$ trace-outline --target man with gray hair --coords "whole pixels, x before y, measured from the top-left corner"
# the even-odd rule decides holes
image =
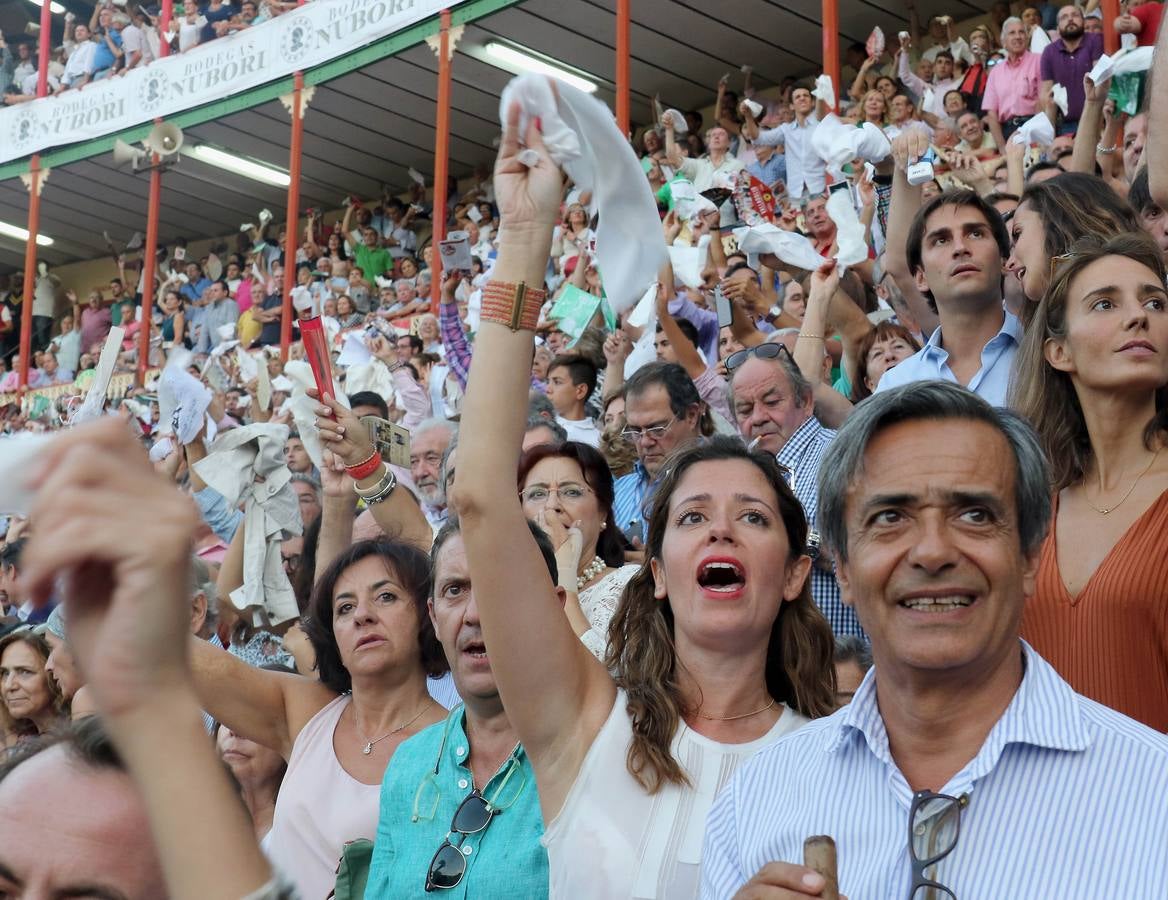
[[[447,419],[433,418],[422,422],[412,431],[410,446],[410,473],[417,488],[423,511],[432,527],[439,528],[448,518],[446,491],[441,480],[441,471],[444,454],[457,432],[457,426]]]
[[[1011,16],[1002,24],[1001,41],[1007,57],[990,69],[981,105],[997,147],[1004,149],[1008,137],[1038,111],[1041,82],[1041,56],[1030,51],[1027,28],[1020,18]]]
[[[731,380],[732,403],[739,429],[745,440],[763,450],[772,453],[789,474],[788,479],[793,491],[802,504],[813,534],[815,529],[818,494],[817,480],[821,459],[837,433],[824,427],[814,415],[815,407],[811,385],[803,376],[785,344],[780,342],[766,342],[731,354],[725,361]],[[820,557],[811,571],[811,590],[813,598],[837,636],[864,635],[854,610],[843,603],[829,560]],[[815,555],[817,545],[808,549]]]
[[[709,814],[702,864],[702,897],[772,898],[821,895],[823,877],[797,864],[808,835],[831,834],[839,844],[839,889],[854,897],[1143,897],[1161,894],[1168,881],[1168,820],[1163,801],[1168,792],[1168,738],[1073,691],[1018,635],[1023,607],[1034,586],[1042,542],[1050,521],[1049,473],[1036,436],[1021,418],[952,383],[931,380],[875,395],[858,406],[822,459],[819,524],[836,560],[845,600],[856,608],[870,640],[875,664],[847,706],[806,726],[744,763]]]

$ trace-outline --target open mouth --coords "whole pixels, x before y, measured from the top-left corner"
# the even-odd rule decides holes
[[[712,560],[706,562],[698,572],[698,584],[702,589],[713,592],[729,594],[742,590],[745,584],[745,577],[741,568],[737,563],[727,560]]]
[[[477,642],[470,642],[463,646],[462,652],[472,658],[478,660],[484,660],[488,657],[484,642],[475,641]]]
[[[971,606],[974,601],[974,597],[967,595],[943,595],[945,596],[916,597],[900,601],[899,606],[915,611],[936,613],[943,612],[949,612],[954,610]]]

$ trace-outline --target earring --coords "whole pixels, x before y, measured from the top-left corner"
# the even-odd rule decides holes
[[[601,531],[603,531],[607,526],[607,520],[603,520],[601,524]]]

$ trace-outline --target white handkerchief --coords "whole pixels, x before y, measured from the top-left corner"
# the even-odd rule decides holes
[[[409,178],[419,185],[425,187],[425,179],[422,174],[412,167],[409,167],[407,171]]]
[[[654,282],[647,290],[627,318],[627,324],[637,328],[643,328],[648,324],[655,306],[659,286],[658,282]]]
[[[125,334],[125,328],[115,325],[110,331],[102,350],[93,380],[83,402],[73,413],[69,421],[70,425],[78,425],[99,419],[103,413],[108,389]]]
[[[868,258],[868,247],[865,237],[865,228],[859,220],[849,192],[845,190],[832,191],[826,206],[827,213],[836,225],[838,250],[835,257],[841,266],[847,267],[859,264]]]
[[[820,75],[816,78],[815,85],[811,95],[821,100],[830,108],[834,108],[836,97],[835,90],[830,75],[825,73]]]
[[[1035,27],[1031,35],[1030,46],[1030,52],[1038,54],[1041,54],[1045,48],[1051,44],[1051,39],[1047,32],[1041,27]]]
[[[706,247],[701,245],[697,247],[669,246],[668,251],[675,278],[687,287],[700,288],[703,283],[701,273],[706,260]]]
[[[1138,46],[1132,49],[1119,52],[1114,59],[1114,75],[1126,74],[1147,71],[1152,65],[1154,46]]]
[[[235,353],[238,365],[239,379],[242,384],[246,385],[252,380],[258,378],[259,371],[261,367],[257,360],[241,346],[237,346]]]
[[[53,436],[48,434],[32,434],[24,432],[0,438],[0,515],[27,515],[36,495],[27,488],[27,480],[35,467],[36,460],[41,457]]]
[[[1051,145],[1054,139],[1054,127],[1047,115],[1043,113],[1038,113],[1025,122],[1010,138],[1011,142],[1044,147]]]
[[[1068,112],[1068,97],[1067,90],[1063,85],[1055,83],[1052,88],[1052,98],[1059,110],[1066,116]]]
[[[800,233],[785,231],[770,223],[764,223],[750,228],[738,246],[745,252],[755,254],[772,253],[786,264],[810,271],[816,270],[827,261],[815,249],[811,241]]]
[[[750,111],[753,117],[757,120],[762,113],[764,108],[760,103],[753,100],[747,99],[742,102]]]
[[[597,255],[608,300],[615,311],[621,312],[635,304],[642,286],[654,280],[667,257],[655,199],[637,156],[616,123],[611,110],[600,101],[562,82],[554,82],[545,75],[527,74],[516,77],[505,88],[500,101],[500,122],[507,121],[507,111],[517,102],[521,109],[520,134],[524,134],[531,117],[540,116],[543,139],[549,153],[582,192],[591,192],[599,220],[596,236]]]
[[[160,432],[174,434],[182,444],[189,444],[194,440],[202,426],[212,398],[211,391],[183,367],[169,364],[163,371],[159,385]]]
[[[374,358],[366,343],[364,332],[360,330],[353,330],[345,333],[340,354],[337,360],[337,365],[343,369],[355,365],[365,364]]]
[[[1109,55],[1103,53],[1097,61],[1087,76],[1096,86],[1111,78],[1114,72],[1115,62]]]
[[[675,134],[684,134],[688,132],[688,124],[683,113],[675,109],[667,109],[663,118],[672,124]]]
[[[260,410],[265,411],[270,408],[272,389],[272,383],[267,365],[267,359],[266,355],[261,354],[261,358],[257,363],[257,402]]]

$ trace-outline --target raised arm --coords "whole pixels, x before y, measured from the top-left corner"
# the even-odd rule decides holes
[[[1168,147],[1161,150],[1156,142],[1168,141],[1168,75],[1158,67],[1153,67],[1149,106],[1145,158],[1147,162],[1149,187],[1153,200],[1162,208],[1168,208]],[[1161,60],[1168,59],[1168,30],[1162,22],[1156,44]]]
[[[666,117],[662,122],[665,134],[666,155],[668,164],[676,171],[680,168],[684,160],[676,141],[672,120]]]
[[[1104,108],[1109,90],[1110,78],[1097,87],[1085,74],[1083,83],[1085,100],[1075,135],[1070,170],[1087,174],[1093,174],[1101,142],[1104,119]]]
[[[908,184],[906,169],[909,162],[923,154],[928,146],[928,138],[918,129],[908,129],[893,141],[893,152],[895,163],[891,204],[889,213],[885,257],[885,269],[893,278],[922,329],[929,335],[939,324],[939,318],[916,287],[913,275],[908,266],[906,250],[908,233],[916,211],[921,205],[921,187]]]
[[[318,410],[317,424],[322,441],[346,467],[357,467],[369,460],[375,450],[367,428],[352,412],[331,397]],[[432,543],[433,533],[421,509],[407,489],[396,488],[379,501],[367,500],[369,508],[382,530],[395,539],[411,543],[428,553]],[[387,462],[382,461],[372,472],[356,480],[356,487],[362,496],[377,496],[379,489],[388,486]],[[339,515],[330,517],[330,523],[335,520],[342,533],[326,536],[323,523],[321,531],[321,542],[330,541],[336,553],[351,543],[352,503],[348,519]],[[337,502],[334,513],[343,511],[337,491],[332,491]],[[345,483],[348,490],[353,490],[350,478]],[[346,520],[350,529],[344,529]],[[324,558],[318,551],[318,559]]]
[[[558,813],[586,753],[611,709],[616,690],[608,674],[580,641],[562,611],[546,567],[525,522],[514,480],[524,430],[534,332],[540,299],[516,299],[522,306],[517,329],[512,331],[510,310],[484,313],[476,344],[476,361],[463,406],[458,471],[453,503],[459,515],[484,637],[509,718],[536,768],[545,821]],[[529,124],[524,143],[539,155],[539,164],[529,169],[520,162],[519,105],[509,110],[493,178],[501,214],[499,253],[491,283],[499,290],[518,293],[521,285],[542,286],[563,177],[549,157],[535,120]],[[507,543],[508,553],[499,553],[501,540]]]
[[[205,732],[184,649],[190,609],[186,591],[195,518],[187,500],[155,473],[121,422],[108,419],[67,433],[50,448],[33,513],[39,525],[25,554],[23,572],[34,597],[46,598],[59,577],[64,579],[72,649],[85,673],[104,726],[119,751],[144,803],[158,857],[173,900],[247,896],[268,883],[272,873],[256,841],[252,825]],[[56,499],[63,495],[85,497],[87,503],[64,506]]]

